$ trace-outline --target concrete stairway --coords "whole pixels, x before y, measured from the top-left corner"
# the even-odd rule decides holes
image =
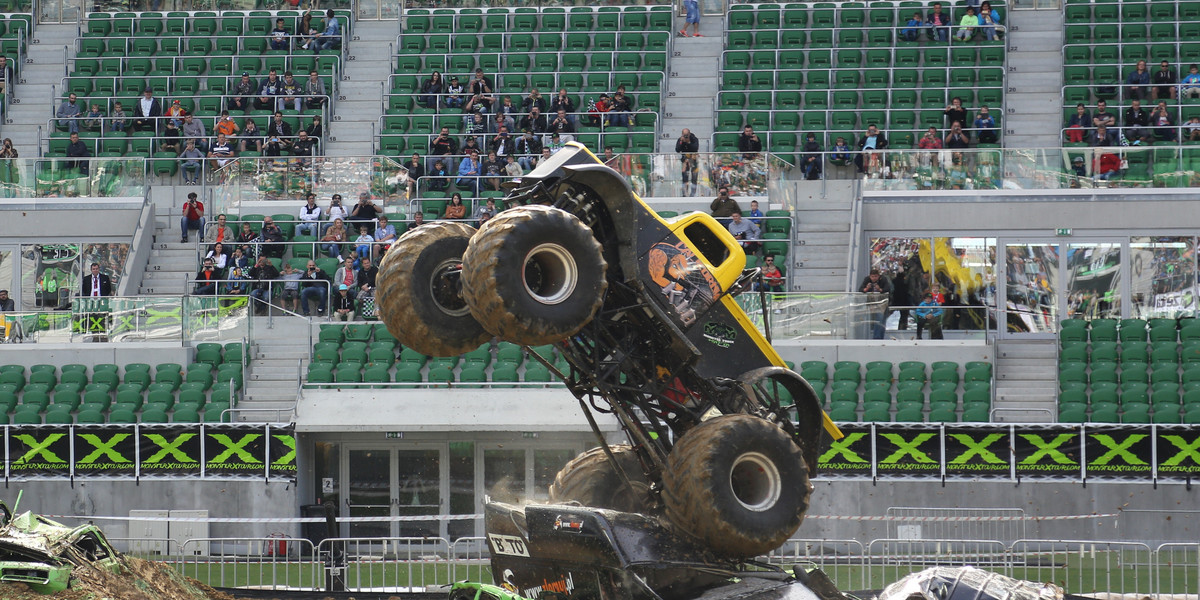
[[[668,94],[663,102],[661,136],[659,142],[659,152],[674,153],[675,143],[683,128],[688,128],[700,140],[700,152],[711,151],[711,139],[714,132],[714,104],[719,86],[719,63],[723,46],[723,17],[702,17],[700,25],[701,37],[675,37],[673,41],[674,55],[669,58],[665,88]],[[684,21],[677,17],[673,29],[676,33]]]
[[[1061,10],[1027,10],[1015,9],[1009,11],[1008,62],[1006,101],[1006,113],[1002,122],[1005,131],[1004,144],[1009,148],[1055,147],[1061,145],[1059,133],[1062,126],[1061,95],[1063,67],[1062,60],[1063,16]]]
[[[1057,346],[1055,340],[1003,340],[996,342],[994,377],[996,394],[994,409],[998,409],[992,420],[1002,422],[1052,422],[1056,420],[1057,384],[1056,364]]]
[[[50,122],[57,108],[63,79],[67,74],[67,60],[74,56],[74,43],[79,34],[78,25],[43,25],[39,24],[31,41],[27,46],[27,59],[32,62],[17,65],[17,83],[13,88],[12,98],[0,132],[3,137],[13,138],[15,147],[22,157],[37,157],[45,147],[41,142],[41,138],[48,138]]]
[[[250,358],[251,362],[243,394],[243,399],[237,408],[242,411],[237,420],[290,420],[290,412],[296,400],[296,388],[301,366],[307,366],[313,348],[310,339],[311,324],[308,319],[287,315],[269,318],[257,317],[252,326]]]
[[[398,21],[357,21],[352,31],[354,38],[351,42],[339,87],[325,152],[326,156],[371,156],[374,152],[373,132],[383,109],[383,88],[388,85],[388,77],[393,71],[392,54],[398,32]]]
[[[798,199],[793,211],[792,242],[788,264],[792,292],[846,292],[847,262],[851,232],[851,212],[855,201],[854,180],[829,180],[824,182],[797,181],[794,197]]]
[[[153,244],[138,294],[145,296],[172,295],[176,296],[187,293],[186,281],[199,270],[198,254],[202,233],[193,231],[189,234],[189,243],[179,243],[181,236],[179,221],[188,192],[199,188],[156,185],[151,188],[151,200],[155,206],[156,218]],[[210,210],[206,216],[209,221],[215,221]]]

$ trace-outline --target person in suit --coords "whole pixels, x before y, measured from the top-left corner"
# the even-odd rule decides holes
[[[107,275],[100,272],[100,265],[97,263],[92,263],[89,275],[85,275],[82,280],[81,296],[88,297],[107,297],[112,295],[112,287],[111,278]]]

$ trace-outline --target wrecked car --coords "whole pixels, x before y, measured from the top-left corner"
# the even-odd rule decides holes
[[[73,570],[78,567],[88,566],[117,571],[120,565],[118,555],[98,528],[91,524],[70,527],[31,512],[15,515],[4,502],[0,500],[0,583],[24,583],[36,592],[50,594],[65,590],[70,583]]]

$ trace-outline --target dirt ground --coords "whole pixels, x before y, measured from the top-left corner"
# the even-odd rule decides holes
[[[167,566],[135,558],[125,558],[126,572],[118,574],[101,569],[82,567],[75,570],[72,583],[69,589],[54,595],[44,595],[30,589],[23,584],[0,584],[0,598],[7,600],[44,600],[49,598],[67,600],[235,600],[231,596],[218,592],[203,584],[183,577]]]

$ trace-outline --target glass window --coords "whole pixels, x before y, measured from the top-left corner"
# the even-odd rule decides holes
[[[1140,318],[1191,316],[1196,312],[1195,286],[1196,282],[1195,239],[1190,237],[1133,237],[1130,244],[1129,267],[1131,294],[1131,317]]]
[[[534,450],[534,475],[533,488],[530,495],[530,499],[536,501],[545,501],[549,500],[548,489],[553,482],[557,474],[577,453],[572,450]]]
[[[507,450],[490,449],[484,451],[484,492],[490,495],[494,500],[510,503],[520,503],[524,499],[526,491],[525,478],[525,449]]]
[[[1057,332],[1057,312],[1058,246],[1054,244],[1007,244],[1006,249],[1006,289],[1005,326],[1009,332],[1052,333]]]
[[[969,307],[995,307],[995,252],[996,240],[991,238],[940,237],[933,239],[934,255],[933,267],[935,275],[948,305],[959,305]],[[953,309],[945,315],[947,329],[983,329],[987,327],[989,311],[982,308]]]
[[[1120,259],[1121,243],[1074,243],[1067,246],[1067,284],[1066,295],[1067,317],[1088,319],[1101,318],[1121,318],[1120,278],[1121,270]]]
[[[476,514],[476,498],[474,482],[474,442],[450,442],[449,447],[449,513],[453,515]],[[463,537],[470,537],[476,535],[474,520],[450,520],[448,524],[448,531],[451,541]]]
[[[714,267],[720,266],[729,256],[729,249],[705,223],[698,222],[687,226],[684,230],[684,234],[708,263]]]

